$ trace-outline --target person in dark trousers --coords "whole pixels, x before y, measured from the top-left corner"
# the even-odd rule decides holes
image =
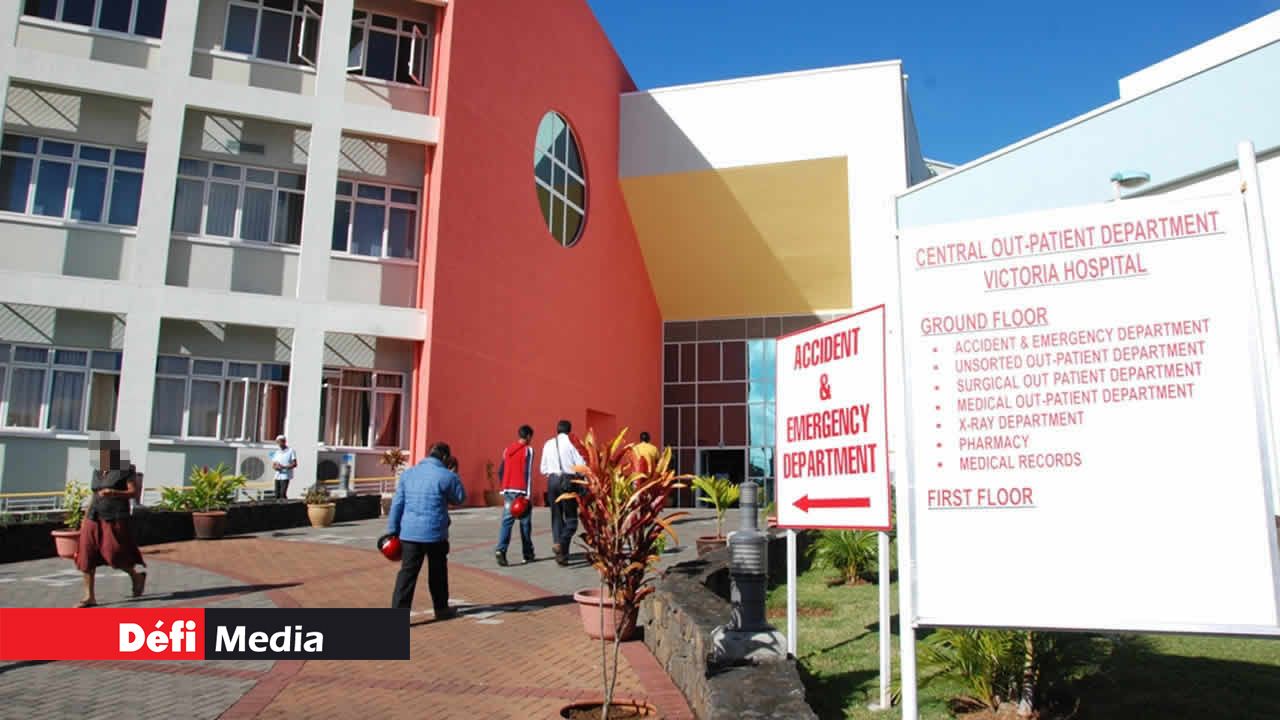
[[[565,493],[578,493],[573,480],[580,477],[573,468],[586,464],[570,436],[572,426],[568,420],[560,420],[557,425],[557,434],[544,445],[540,467],[541,471],[548,479],[548,496],[551,507],[553,550],[557,564],[567,566],[571,543],[577,529],[577,499],[556,500]]]
[[[397,576],[392,603],[393,608],[412,608],[417,580],[425,558],[428,568],[428,585],[437,621],[448,619],[457,615],[449,606],[447,557],[449,550],[449,506],[465,503],[465,491],[457,474],[447,468],[451,454],[449,444],[438,442],[432,446],[430,454],[415,466],[403,472],[396,488],[395,495],[388,513],[388,534],[398,536],[402,547],[401,568]]]
[[[75,563],[82,574],[84,593],[77,607],[92,607],[96,605],[95,586],[96,568],[104,565],[127,572],[132,582],[131,597],[142,596],[146,581],[145,563],[129,526],[131,499],[138,494],[139,480],[135,469],[114,439],[96,438],[90,441],[89,452],[93,468],[91,486],[93,493],[91,503],[81,524],[79,542]]]
[[[532,497],[532,479],[534,460],[534,450],[530,445],[534,432],[530,425],[522,425],[518,430],[518,439],[504,450],[499,466],[500,490],[504,499],[503,512],[498,543],[495,549],[495,558],[498,566],[508,566],[506,554],[510,543],[512,527],[515,520],[511,510],[513,500],[522,496],[531,501]],[[532,509],[519,519],[523,562],[528,564],[536,559],[532,537]]]

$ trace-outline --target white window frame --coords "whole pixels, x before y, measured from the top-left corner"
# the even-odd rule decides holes
[[[0,355],[0,367],[4,368],[3,376],[0,380],[0,426],[4,431],[47,434],[87,432],[87,424],[90,408],[93,403],[93,379],[96,374],[120,377],[122,371],[98,369],[93,366],[94,352],[121,354],[122,350],[63,346],[56,346],[10,341],[2,341],[0,347],[6,348]],[[39,416],[35,427],[9,424],[9,393],[14,368],[40,369],[44,371]],[[84,380],[79,417],[75,428],[48,428],[50,416],[55,373],[79,373]],[[18,347],[42,350],[47,353],[45,362],[16,361],[14,353]],[[55,360],[58,351],[69,352],[82,352],[86,354],[85,365],[56,364]],[[114,405],[118,411],[119,405],[118,389]],[[115,425],[115,418],[113,414],[112,429]]]
[[[552,198],[560,200],[566,208],[561,218],[561,229],[567,228],[568,207],[576,210],[582,219],[573,238],[555,236],[553,218],[547,218],[548,230],[562,247],[573,247],[581,238],[586,222],[586,207],[588,195],[588,187],[585,175],[585,160],[583,156],[582,146],[567,119],[559,113],[553,111],[546,114],[544,118],[554,115],[565,125],[566,141],[566,154],[564,160],[556,155],[554,138],[549,148],[540,149],[534,160],[534,177],[536,186],[546,190]],[[552,162],[552,181],[557,169],[579,182],[583,189],[583,202],[581,206],[569,199],[566,192],[562,192],[538,176],[537,165],[545,158]],[[581,174],[569,168],[567,163],[569,142],[575,147],[583,170]]]
[[[157,357],[157,365],[160,357],[181,358],[187,362],[187,373],[183,375],[156,370],[155,379],[184,380],[182,417],[179,435],[149,433],[151,437],[176,440],[217,441],[232,443],[269,444],[275,437],[251,440],[245,431],[248,426],[248,383],[256,383],[262,387],[262,397],[266,398],[267,386],[284,386],[286,395],[284,427],[288,424],[287,407],[288,381],[268,380],[263,378],[264,368],[270,366],[289,367],[286,363],[233,360],[229,359],[169,354],[163,354]],[[191,430],[191,419],[192,385],[196,382],[217,382],[219,387],[214,435],[192,435]],[[240,434],[236,437],[225,437],[225,414],[228,394],[237,383],[240,387],[243,396]],[[195,373],[195,365],[200,362],[216,362],[221,364],[221,371],[219,375]],[[230,373],[231,364],[254,365],[253,377]],[[256,419],[256,430],[262,431],[265,409],[264,403]],[[154,424],[154,410],[151,423]]]
[[[347,64],[348,73],[365,79],[408,87],[427,88],[430,80],[431,54],[431,39],[434,28],[434,21],[415,19],[367,10],[355,10],[362,16],[353,18],[351,25],[352,31],[359,31],[361,35],[360,50],[360,62],[355,65]],[[372,32],[394,35],[396,39],[396,59],[393,66],[397,68],[404,62],[406,73],[415,83],[406,83],[397,80],[365,75],[370,36]],[[373,25],[371,17],[375,15],[396,19],[396,29]],[[410,40],[408,57],[400,58],[400,41],[403,37]],[[414,66],[419,40],[422,44],[420,68]],[[420,31],[419,25],[426,26],[427,32]],[[406,23],[410,24],[410,30],[404,30]],[[348,62],[351,53],[348,49]]]
[[[191,157],[182,157],[175,182],[175,205],[171,219],[171,233],[184,236],[209,238],[227,242],[250,244],[256,246],[288,247],[297,248],[301,245],[301,224],[298,228],[299,243],[285,242],[277,238],[278,197],[281,192],[305,199],[305,173],[290,169],[282,169]],[[245,196],[248,188],[264,189],[271,188],[272,194],[267,241],[242,239]],[[236,205],[231,236],[212,234],[208,232],[208,225],[211,191],[214,183],[236,186]],[[178,180],[193,180],[202,182],[200,220],[198,231],[194,232],[173,229],[177,219],[176,196],[176,184]],[[240,172],[239,180],[213,176],[214,165],[238,168]],[[251,171],[273,172],[273,185],[247,179]],[[183,171],[181,161],[204,163],[205,169],[204,176]],[[301,178],[302,189],[280,184],[281,173]]]
[[[347,203],[349,207],[345,250],[334,250],[331,243],[330,248],[333,253],[349,257],[377,258],[394,260],[417,261],[418,245],[421,233],[423,191],[419,188],[370,182],[340,176],[338,193],[335,197],[335,203]],[[379,254],[373,256],[352,251],[356,222],[356,206],[361,205],[381,205],[383,210],[383,220]],[[413,211],[414,215],[412,241],[410,245],[410,253],[407,257],[389,255],[388,250],[392,209]],[[384,200],[379,200],[359,197],[360,186],[382,189],[384,193]],[[411,204],[391,200],[395,191],[413,192],[416,196],[416,203]],[[341,185],[345,183],[351,186],[350,194],[346,195],[341,194]],[[335,224],[339,221],[335,212]]]
[[[308,0],[292,0],[292,9],[287,11],[275,8],[267,8],[261,0],[230,0],[224,13],[221,37],[218,46],[221,51],[244,56],[260,62],[281,63],[294,66],[315,65],[314,61],[298,63],[294,62],[294,54],[301,58],[302,37],[306,34],[307,9],[318,19],[322,16],[307,5]],[[288,15],[290,19],[290,36],[286,45],[290,50],[289,57],[285,60],[262,58],[260,54],[260,34],[263,14],[267,12]],[[253,48],[251,52],[232,50],[226,47],[226,40],[232,8],[237,6],[254,11],[255,17],[253,31]]]
[[[322,16],[309,5],[302,4],[302,21],[300,26],[296,43],[295,55],[306,64],[312,67],[316,67],[317,57],[307,57],[304,53],[305,44],[308,31],[308,21],[313,21],[317,35],[315,49],[319,51],[319,36],[320,26]]]
[[[152,36],[137,34],[136,29],[140,0],[130,0],[130,14],[127,31],[120,31],[101,27],[101,18],[104,5],[107,0],[94,0],[93,19],[89,26],[68,22],[62,19],[65,11],[66,0],[57,0],[57,7],[54,20],[37,15],[28,15],[23,8],[22,16],[37,19],[48,22],[55,22],[77,28],[87,28],[97,33],[124,36],[132,38],[147,38],[153,40],[161,40]],[[166,14],[168,9],[166,0]]]
[[[33,153],[15,150],[0,149],[0,162],[7,157],[31,159],[32,163],[24,209],[20,211],[0,211],[0,215],[18,215],[90,225],[136,228],[136,223],[131,225],[114,224],[109,222],[116,176],[117,171],[139,176],[145,180],[144,168],[136,168],[115,163],[117,150],[142,154],[145,167],[145,149],[128,148],[96,143],[85,143],[19,132],[5,132],[1,135],[32,139],[37,142],[37,150]],[[38,183],[40,168],[44,161],[69,164],[71,168],[64,197],[62,214],[57,216],[34,213],[35,194]],[[85,220],[72,218],[74,191],[81,166],[88,167],[105,168],[107,172],[100,220]],[[72,145],[72,156],[67,156],[45,153],[44,146],[45,141]],[[85,160],[80,158],[83,147],[106,150],[111,158],[107,161]],[[139,194],[139,204],[141,199],[141,188]]]
[[[320,442],[323,447],[331,449],[388,449],[401,447],[405,431],[405,415],[407,404],[408,379],[405,373],[364,368],[339,366],[325,366],[322,375],[322,396],[332,392],[336,402],[326,402],[320,425]],[[334,423],[334,441],[343,438],[342,415],[340,411],[343,391],[362,391],[368,394],[370,406],[370,419],[362,434],[364,445],[344,445],[328,443],[325,433],[331,412],[337,414]],[[377,420],[378,398],[381,394],[400,397],[396,444],[392,445],[374,445]],[[370,374],[370,386],[348,386],[341,383],[343,372],[361,372]],[[383,376],[397,377],[399,381],[399,387],[381,387],[378,379]]]

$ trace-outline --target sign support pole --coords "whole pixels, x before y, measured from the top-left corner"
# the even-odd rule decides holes
[[[887,710],[891,708],[891,641],[892,635],[890,605],[891,563],[890,543],[889,532],[878,532],[879,589],[879,641],[880,663],[880,698],[878,706],[872,706],[877,710]]]
[[[786,576],[787,590],[787,650],[789,655],[795,658],[797,651],[797,543],[795,530],[789,528],[786,532],[787,562]]]

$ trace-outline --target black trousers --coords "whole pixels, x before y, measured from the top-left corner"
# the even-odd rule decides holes
[[[287,492],[290,481],[287,479],[281,479],[277,478],[274,483],[275,485],[275,498],[278,500],[282,500],[287,499]]]
[[[449,541],[423,543],[401,540],[402,553],[401,566],[395,584],[392,607],[412,609],[417,581],[425,558],[428,568],[428,586],[434,609],[437,615],[448,609],[448,580],[447,557],[449,550]]]
[[[557,502],[556,498],[565,493],[572,492],[576,493],[578,486],[573,484],[574,476],[555,474],[549,476],[548,486],[551,515],[553,542],[561,547],[562,554],[567,556],[570,552],[572,541],[576,533],[578,522],[578,503],[576,497]]]

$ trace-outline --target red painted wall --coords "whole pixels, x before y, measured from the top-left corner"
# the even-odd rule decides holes
[[[585,436],[588,417],[660,436],[662,319],[618,182],[619,93],[634,89],[632,81],[584,0],[451,2],[445,12],[435,90],[436,114],[442,119],[441,142],[431,161],[422,293],[431,324],[419,371],[414,456],[439,439],[452,444],[472,504],[483,503],[486,460],[495,462],[522,422],[533,425],[539,451],[560,417],[571,420],[578,435]],[[534,133],[547,110],[560,112],[572,126],[583,154],[587,178],[587,219],[578,245],[563,249],[546,230],[533,186]],[[537,475],[534,491],[541,499],[543,477]]]

